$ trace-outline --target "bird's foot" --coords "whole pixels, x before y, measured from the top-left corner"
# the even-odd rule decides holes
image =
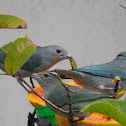
[[[73,121],[77,122],[83,120],[84,120],[85,117],[80,117],[76,120]]]
[[[75,123],[74,118],[73,120],[73,116],[68,116],[68,119],[69,123]]]
[[[75,120],[73,117],[71,118],[72,117],[68,117],[68,121],[72,123],[75,123],[84,119],[86,117],[77,117],[79,118]]]
[[[115,99],[115,98],[119,92],[117,92],[119,91],[115,92],[114,91],[110,93],[113,98]]]

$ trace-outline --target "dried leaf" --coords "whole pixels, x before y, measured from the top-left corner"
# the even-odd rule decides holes
[[[19,28],[24,29],[26,28],[26,22],[23,20],[15,16],[9,15],[0,15],[0,28],[7,29],[11,28],[9,29],[15,29]]]

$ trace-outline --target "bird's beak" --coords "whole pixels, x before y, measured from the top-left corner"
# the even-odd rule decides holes
[[[35,73],[30,76],[35,79],[37,78],[41,78]]]
[[[68,52],[66,56],[64,56],[65,59],[69,59],[70,60],[74,58],[72,57]]]

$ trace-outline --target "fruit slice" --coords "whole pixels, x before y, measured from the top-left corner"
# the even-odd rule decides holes
[[[84,87],[74,82],[69,82],[71,83],[66,83],[66,84],[80,88],[83,88],[84,90]]]
[[[39,107],[46,106],[44,101],[39,97],[35,94],[33,93],[29,93],[28,98],[31,103],[35,108]],[[33,89],[40,93],[41,96],[44,97],[44,93],[42,88],[40,87],[42,86],[39,86]]]
[[[77,122],[77,123],[90,126],[121,126],[121,124],[120,124],[114,120],[113,119],[109,119],[108,117],[101,114],[95,113],[91,114],[89,117],[85,117],[85,119]],[[55,115],[57,121],[60,126],[69,126],[69,123],[67,118],[59,116],[60,115]],[[76,117],[75,120],[77,119]]]

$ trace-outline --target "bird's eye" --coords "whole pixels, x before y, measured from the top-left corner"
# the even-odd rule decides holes
[[[44,77],[48,77],[49,75],[48,74],[44,74]]]
[[[56,53],[61,53],[61,50],[59,49],[55,50],[58,52]]]

